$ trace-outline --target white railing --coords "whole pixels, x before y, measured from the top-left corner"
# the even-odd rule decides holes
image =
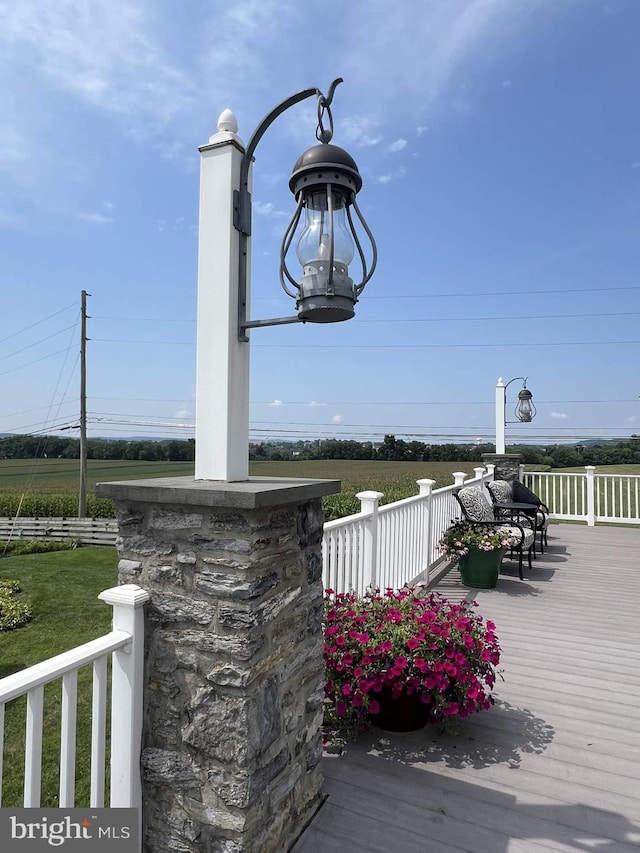
[[[438,549],[438,542],[453,518],[461,516],[452,491],[461,485],[483,484],[493,479],[494,465],[488,465],[487,469],[475,468],[473,478],[466,480],[464,473],[455,473],[453,486],[433,490],[434,480],[418,480],[419,495],[379,507],[382,492],[366,491],[356,495],[361,503],[361,512],[325,524],[323,540],[323,580],[325,587],[339,592],[354,591],[361,594],[370,585],[386,588],[399,588],[406,583],[429,582],[431,571],[444,559]],[[599,522],[640,524],[640,475],[596,474],[594,466],[587,466],[584,473],[562,472],[524,472],[522,480],[548,506],[552,519],[582,521],[591,526]]]
[[[117,586],[100,593],[99,598],[113,607],[113,629],[109,634],[6,677],[0,680],[0,807],[2,803],[2,766],[5,707],[11,700],[27,695],[23,801],[24,808],[39,808],[41,799],[42,753],[45,685],[60,679],[62,692],[58,807],[73,807],[75,803],[77,689],[78,670],[87,665],[93,664],[93,679],[90,778],[90,807],[100,808],[105,806],[105,761],[107,737],[107,662],[111,654],[110,786],[109,807],[141,807],[141,792],[139,767],[142,724],[144,617],[143,606],[151,596],[135,584]]]
[[[366,491],[355,495],[361,501],[361,511],[353,515],[325,523],[323,541],[323,585],[338,592],[351,591],[362,593],[370,585],[386,588],[399,588],[406,583],[429,582],[430,573],[443,559],[438,543],[444,531],[460,513],[453,494],[454,489],[464,484],[483,484],[493,479],[493,464],[486,468],[474,468],[474,477],[467,480],[464,471],[454,474],[454,483],[450,486],[433,491],[434,480],[418,480],[419,495],[379,507],[382,492]]]
[[[564,520],[577,520],[585,522],[591,527],[597,523],[640,524],[640,476],[608,473],[597,474],[595,466],[585,466],[585,473],[553,472],[524,472],[523,481],[548,507],[552,518]]]

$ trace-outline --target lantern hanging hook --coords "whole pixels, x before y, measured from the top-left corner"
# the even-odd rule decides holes
[[[333,136],[333,119],[330,107],[337,87],[344,80],[341,78],[337,78],[331,83],[327,97],[321,91],[317,90],[317,110],[318,124],[316,130],[316,137],[320,143],[329,143]],[[325,115],[328,122],[328,127],[325,127],[323,122]]]

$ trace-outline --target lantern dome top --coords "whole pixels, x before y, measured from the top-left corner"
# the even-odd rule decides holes
[[[362,188],[362,179],[355,161],[348,152],[337,146],[327,143],[321,143],[310,148],[301,155],[295,163],[289,183],[290,190],[295,194],[302,189],[311,189],[317,184],[325,186],[328,182],[349,188],[356,194]]]

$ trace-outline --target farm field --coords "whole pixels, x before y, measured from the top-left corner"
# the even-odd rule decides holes
[[[360,491],[373,489],[385,493],[381,503],[387,503],[417,494],[416,480],[423,478],[435,479],[437,487],[452,484],[454,471],[463,471],[469,476],[482,462],[396,462],[360,460],[311,460],[307,461],[255,461],[250,464],[250,475],[341,480],[342,493],[323,499],[323,505],[327,518],[335,518],[359,511],[360,505],[354,494]],[[79,474],[78,460],[52,459],[0,459],[0,516],[14,516],[18,511],[18,504],[22,501],[19,512],[22,516],[73,515],[77,512],[77,494]],[[110,502],[93,498],[96,482],[157,477],[193,476],[193,463],[88,460],[88,515],[111,516]]]
[[[341,492],[323,499],[323,507],[328,521],[359,511],[360,505],[354,494],[365,489],[383,492],[382,505],[417,494],[416,479],[428,478],[436,480],[436,488],[452,484],[454,471],[463,471],[469,476],[482,462],[403,462],[364,460],[305,460],[301,461],[255,461],[250,463],[250,473],[255,476],[330,479],[341,481]],[[78,460],[50,459],[0,460],[0,516],[76,516],[79,467]],[[88,516],[112,517],[112,507],[109,501],[94,499],[95,483],[105,481],[167,477],[193,476],[193,463],[88,460]],[[640,474],[640,465],[597,466],[597,474]],[[556,474],[562,471],[584,473],[584,467],[556,470]]]
[[[250,474],[258,476],[278,476],[335,479],[358,484],[358,488],[363,488],[374,480],[379,484],[415,483],[416,479],[427,477],[438,480],[438,486],[451,483],[453,471],[464,471],[469,474],[483,462],[394,462],[367,460],[310,460],[306,461],[254,461],[250,463]],[[76,489],[79,475],[79,464],[77,460],[55,459],[0,459],[0,490],[33,488],[42,491],[64,491]],[[146,462],[119,460],[88,460],[88,485],[92,491],[96,483],[112,480],[154,477],[193,476],[194,467],[192,462]]]

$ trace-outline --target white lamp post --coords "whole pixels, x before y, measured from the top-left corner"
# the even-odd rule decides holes
[[[498,379],[496,386],[495,408],[496,418],[496,454],[505,454],[506,403],[506,392],[508,385],[517,380],[521,380],[524,384],[518,395],[518,402],[515,409],[515,416],[519,422],[530,422],[537,413],[532,401],[532,394],[526,387],[526,378],[516,377],[505,384],[502,378]]]
[[[246,149],[237,134],[237,122],[231,110],[225,110],[218,120],[218,130],[201,149],[198,281],[195,478],[230,482],[248,480],[249,390],[249,329],[295,322],[335,322],[351,318],[358,298],[375,270],[377,254],[374,239],[357,206],[356,195],[363,183],[355,163],[346,151],[330,143],[334,131],[330,106],[336,86],[342,81],[338,79],[333,82],[326,97],[317,89],[308,89],[291,96],[271,111],[257,128]],[[289,107],[314,95],[318,101],[318,124],[315,137],[320,141],[297,159],[289,184],[296,201],[296,209],[284,235],[280,256],[280,281],[285,292],[296,300],[297,316],[261,320],[249,319],[251,208],[251,170],[256,146],[271,123]],[[370,242],[371,262],[368,266],[350,211],[354,210]],[[293,244],[302,268],[300,282],[287,268],[286,255]],[[356,285],[349,276],[349,264],[357,250],[362,269],[361,279]]]

